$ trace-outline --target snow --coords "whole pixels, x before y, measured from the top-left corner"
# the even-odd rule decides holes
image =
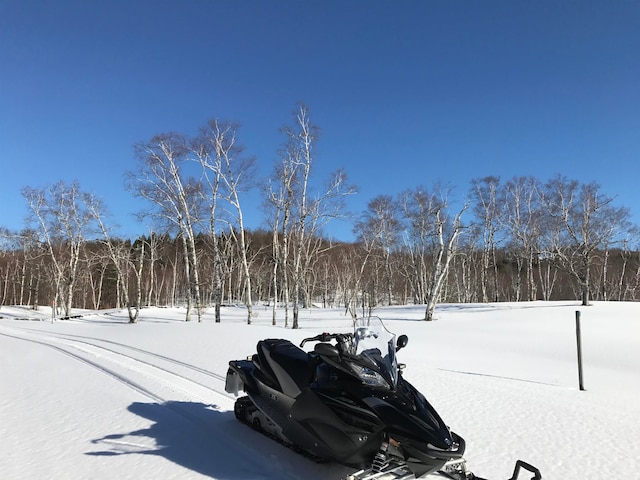
[[[247,357],[261,338],[283,337],[298,343],[303,338],[324,331],[350,331],[351,320],[340,310],[302,310],[299,331],[271,325],[271,310],[260,307],[252,325],[247,325],[244,308],[225,307],[219,325],[208,312],[202,322],[184,322],[184,309],[143,309],[138,324],[128,325],[125,311],[77,311],[79,319],[51,321],[50,311],[4,306],[0,310],[0,478],[103,479],[310,479],[340,478],[349,471],[338,465],[313,463],[235,421],[233,410],[234,397],[223,391],[228,360]],[[495,480],[509,479],[518,457],[539,467],[545,479],[572,480],[614,478],[640,471],[640,401],[640,303],[598,303],[586,308],[575,302],[533,302],[437,306],[435,322],[421,322],[423,306],[378,308],[374,311],[394,333],[409,335],[409,345],[399,353],[399,360],[407,365],[403,375],[426,395],[452,429],[466,438],[468,466],[477,474]],[[581,312],[585,392],[578,389],[575,311]]]

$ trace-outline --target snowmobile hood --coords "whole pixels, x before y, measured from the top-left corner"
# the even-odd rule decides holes
[[[452,447],[454,442],[451,432],[438,415],[424,398],[410,398],[397,392],[393,392],[383,397],[371,396],[362,400],[374,412],[387,427],[388,432],[392,435],[400,435],[405,438],[421,443],[429,444],[437,448],[446,450]],[[416,390],[411,387],[412,393],[422,396]],[[403,390],[408,389],[403,384]]]

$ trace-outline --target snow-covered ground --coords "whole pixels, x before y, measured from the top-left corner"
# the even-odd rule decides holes
[[[351,321],[339,310],[303,310],[300,331],[271,326],[270,310],[260,308],[252,326],[246,325],[244,308],[223,308],[223,322],[217,325],[208,313],[202,322],[184,322],[184,309],[143,309],[138,325],[128,325],[125,311],[82,312],[82,318],[51,322],[50,311],[4,306],[0,310],[0,479],[188,479],[211,478],[223,480],[266,479],[332,479],[347,473],[341,466],[313,463],[235,421],[232,410],[234,398],[223,391],[228,360],[247,357],[261,338],[285,337],[295,342],[323,331],[349,331]],[[581,308],[577,302],[438,305],[435,322],[422,322],[423,307],[378,308],[375,312],[394,333],[409,335],[409,344],[398,356],[407,366],[404,376],[425,394],[448,424],[467,440],[467,463],[477,474],[496,480],[508,479],[519,457],[539,467],[545,479],[572,480],[640,477],[640,303],[601,303]],[[585,392],[578,389],[575,314],[579,309],[582,319]]]

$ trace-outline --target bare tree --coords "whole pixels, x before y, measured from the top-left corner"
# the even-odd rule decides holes
[[[401,196],[402,212],[407,223],[404,239],[404,251],[409,262],[408,275],[412,282],[414,304],[426,303],[428,287],[429,263],[429,255],[431,251],[431,239],[433,228],[431,216],[432,212],[432,200],[430,194],[420,187],[412,191],[406,191]]]
[[[282,263],[280,242],[279,241],[279,233],[281,212],[279,203],[274,202],[275,206],[275,215],[273,215],[272,236],[272,278],[271,282],[272,286],[272,295],[269,296],[273,298],[272,313],[272,325],[277,325],[277,312],[279,296],[279,268]],[[285,323],[285,327],[288,326],[288,306],[286,307]]]
[[[319,132],[317,127],[310,123],[308,108],[300,104],[295,114],[295,127],[283,129],[288,139],[285,150],[284,162],[289,165],[288,169],[298,177],[297,208],[297,217],[295,223],[295,244],[293,254],[293,323],[292,328],[297,329],[299,325],[299,310],[300,292],[302,277],[302,259],[303,249],[306,239],[308,220],[310,215],[308,191],[309,187],[309,180],[313,158],[312,150]]]
[[[534,177],[515,177],[506,183],[504,189],[504,212],[503,221],[510,234],[511,241],[514,246],[517,267],[516,278],[516,301],[521,300],[521,276],[526,273],[526,284],[528,293],[527,300],[535,300],[537,295],[537,287],[534,268],[541,248],[540,242],[541,232],[541,221],[543,216],[538,199],[540,187],[539,183]]]
[[[341,248],[342,268],[347,271],[343,281],[345,294],[344,298],[345,308],[355,322],[356,321],[359,300],[362,308],[363,316],[369,316],[373,311],[376,301],[370,294],[374,289],[369,278],[367,282],[366,277],[368,272],[370,277],[374,276],[371,271],[377,270],[375,266],[370,269],[371,264],[375,264],[376,257],[381,257],[380,245],[382,240],[379,222],[368,217],[377,204],[378,208],[384,200],[378,198],[369,202],[369,210],[364,213],[363,219],[355,224],[354,231],[357,236],[356,242],[352,248]]]
[[[255,161],[253,157],[242,156],[245,148],[238,144],[236,138],[239,125],[229,122],[223,122],[215,119],[208,122],[204,135],[207,155],[200,156],[202,167],[212,173],[213,179],[207,177],[213,189],[213,201],[219,198],[232,208],[238,230],[231,228],[231,233],[236,236],[242,265],[245,302],[247,310],[247,323],[251,324],[253,313],[253,308],[251,275],[248,256],[245,226],[240,194],[253,186],[254,179]],[[215,221],[217,204],[212,203],[210,209],[212,213],[211,220]],[[215,223],[211,226],[215,234]],[[219,252],[216,244],[214,252]]]
[[[598,183],[581,184],[574,180],[569,180],[563,176],[557,176],[546,183],[543,194],[543,201],[549,216],[552,229],[552,253],[555,264],[573,276],[580,288],[582,305],[586,306],[590,304],[591,269],[598,250],[619,240],[622,232],[631,228],[629,210],[623,207],[612,206],[613,198],[601,193]]]
[[[451,269],[453,274],[452,287],[456,301],[460,303],[467,303],[476,301],[478,288],[477,283],[478,276],[476,272],[478,267],[482,262],[478,259],[482,256],[476,249],[477,244],[475,236],[469,233],[474,231],[468,228],[465,235],[459,237],[457,254],[452,260]]]
[[[499,301],[498,276],[498,267],[496,258],[497,242],[496,236],[499,229],[500,211],[501,206],[498,201],[498,196],[500,181],[499,177],[490,176],[479,179],[472,179],[471,197],[473,201],[473,212],[478,219],[480,228],[482,232],[483,246],[481,281],[482,293],[484,302],[489,302],[489,292],[487,275],[491,268],[492,290],[491,301]]]
[[[433,258],[432,276],[425,314],[425,320],[429,321],[433,320],[435,306],[438,301],[446,279],[451,261],[458,252],[457,240],[462,228],[461,217],[466,209],[466,205],[458,212],[451,223],[444,209],[446,209],[446,204],[436,211],[434,216],[436,229],[436,247]]]
[[[92,195],[87,195],[86,200],[89,212],[97,224],[102,236],[102,242],[109,258],[116,271],[116,280],[128,312],[129,319],[129,323],[137,323],[139,315],[142,299],[141,285],[142,267],[142,260],[144,257],[144,250],[141,251],[137,264],[134,264],[130,254],[130,249],[127,243],[113,238],[109,228],[104,222],[105,210],[103,202],[99,199]],[[128,271],[134,271],[136,278],[136,297],[134,302],[131,302],[129,294],[128,275]]]
[[[203,306],[201,301],[198,262],[195,240],[199,218],[199,204],[201,184],[193,179],[185,179],[185,163],[188,159],[188,150],[185,138],[173,132],[153,137],[150,141],[137,144],[135,150],[140,166],[138,171],[128,173],[128,187],[134,194],[151,202],[157,209],[151,214],[167,225],[176,227],[182,241],[184,266],[187,283],[187,307],[185,321],[191,320],[192,297],[195,297],[195,305],[199,322],[201,318]]]
[[[264,187],[264,192],[263,209],[267,216],[267,221],[271,227],[272,249],[271,284],[269,299],[269,303],[273,298],[272,309],[272,325],[277,325],[277,316],[278,304],[281,292],[279,275],[281,271],[280,268],[283,262],[281,257],[282,249],[280,242],[280,234],[283,212],[284,201],[282,200],[283,194],[283,188],[274,188],[270,181]],[[288,326],[288,307],[285,308],[285,326]]]
[[[222,152],[230,146],[224,144],[224,139],[219,138],[221,134],[220,125],[217,121],[210,121],[206,127],[201,128],[200,136],[193,140],[191,148],[202,169],[204,180],[208,186],[208,190],[203,190],[204,202],[207,206],[209,214],[209,234],[213,256],[213,274],[214,290],[213,299],[216,324],[221,321],[221,309],[223,293],[222,266],[222,256],[220,244],[218,237],[218,218],[219,214],[218,203],[222,171]]]
[[[621,254],[622,262],[620,275],[619,274],[615,292],[614,293],[618,301],[621,301],[625,299],[626,289],[626,283],[625,279],[628,266],[633,254],[629,247],[629,241],[624,239],[622,243]]]
[[[285,185],[285,191],[294,193],[290,210],[296,215],[291,224],[291,231],[287,236],[294,239],[292,258],[293,328],[299,328],[299,307],[306,268],[310,259],[305,253],[310,251],[309,243],[319,231],[328,221],[341,215],[344,209],[344,198],[356,192],[356,188],[348,183],[346,174],[342,169],[334,172],[320,194],[312,197],[310,183],[311,170],[314,160],[314,147],[319,135],[319,128],[311,123],[308,108],[300,103],[294,113],[294,125],[283,129],[287,139],[282,153],[283,171],[288,173],[282,177],[290,183]],[[282,256],[284,262],[288,262],[288,253]],[[285,247],[288,252],[288,240],[284,239]]]
[[[336,292],[340,295],[342,304],[345,310],[345,314],[349,313],[353,320],[356,320],[358,316],[358,308],[361,307],[364,315],[369,306],[366,301],[363,294],[363,282],[372,252],[371,245],[359,242],[352,244],[337,246],[335,255],[337,260],[333,265],[333,277],[336,284]]]
[[[74,291],[77,279],[77,272],[82,246],[91,221],[82,200],[83,194],[78,183],[74,182],[69,185],[61,181],[46,189],[35,189],[28,187],[23,188],[22,193],[28,204],[31,211],[31,220],[36,223],[39,234],[50,258],[53,268],[56,295],[55,304],[62,306],[65,318],[70,316],[73,303]]]
[[[420,294],[426,303],[425,320],[432,321],[435,305],[439,300],[451,262],[458,251],[458,238],[462,229],[461,217],[468,206],[464,205],[455,217],[451,218],[448,214],[449,207],[447,199],[448,194],[437,184],[432,193],[421,187],[404,193],[402,202],[404,214],[408,221],[409,225],[406,245],[409,250],[416,272],[420,277],[418,286]]]
[[[391,261],[392,252],[397,248],[401,237],[402,227],[398,214],[398,206],[391,196],[385,195],[380,195],[375,197],[367,204],[367,208],[359,221],[355,222],[354,231],[361,242],[372,251],[376,251],[382,258],[386,288],[387,304],[391,306],[393,297],[392,290],[392,283],[393,279]]]
[[[85,283],[88,287],[90,291],[89,296],[93,310],[97,310],[101,308],[102,297],[104,281],[107,269],[110,265],[110,261],[104,254],[101,247],[93,244],[91,246],[87,246],[83,249],[84,261],[84,266],[83,270],[86,278]],[[88,301],[85,295],[84,302]]]
[[[282,161],[274,168],[274,178],[268,181],[265,190],[265,208],[270,215],[272,224],[273,242],[273,267],[272,276],[274,295],[274,303],[272,311],[272,324],[276,322],[279,277],[282,277],[282,289],[284,309],[284,325],[288,328],[289,318],[289,236],[291,229],[291,220],[296,186],[297,168],[295,163],[291,162],[286,148],[281,153]]]
[[[4,260],[0,266],[0,280],[2,281],[0,291],[0,308],[6,304],[10,281],[10,273],[11,269],[10,264],[10,258],[15,256],[15,235],[7,229],[3,227],[0,227],[0,258]]]
[[[5,228],[0,228],[0,258],[6,259],[0,266],[0,275],[3,281],[0,290],[0,307],[6,303],[11,285],[18,285],[18,290],[12,296],[12,302],[21,305],[31,305],[34,310],[38,310],[40,269],[42,258],[46,253],[42,247],[38,231],[31,229],[24,229],[19,232],[12,232]]]
[[[157,285],[156,270],[156,265],[158,262],[159,258],[158,254],[160,246],[160,238],[155,232],[151,231],[149,235],[148,240],[146,243],[149,249],[148,285],[146,291],[146,296],[145,303],[147,307],[153,304],[157,304],[156,293],[158,289]]]

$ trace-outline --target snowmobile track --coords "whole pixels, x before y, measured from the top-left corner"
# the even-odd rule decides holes
[[[211,404],[211,396],[234,399],[224,391],[223,377],[205,370],[174,359],[124,345],[120,347],[130,348],[151,357],[152,360],[144,359],[82,340],[69,338],[63,335],[26,335],[22,334],[2,334],[6,336],[47,346],[78,360],[97,369],[157,402],[164,402],[177,399],[191,401],[198,401],[204,404]],[[216,385],[207,384],[202,379],[203,374],[216,380]],[[158,360],[166,365],[159,365]],[[190,368],[192,374],[187,376]],[[172,370],[171,365],[177,366]]]
[[[53,332],[48,332],[47,335],[66,340],[74,341],[106,350],[123,355],[135,360],[142,361],[140,358],[125,354],[116,350],[118,347],[124,349],[170,363],[216,379],[224,383],[227,376],[218,374],[209,370],[173,358],[136,347],[113,341],[99,338]],[[110,349],[92,342],[97,342],[111,346]],[[38,330],[23,329],[33,331],[40,334]],[[227,396],[226,392],[219,392]],[[156,366],[156,364],[150,363],[151,365]]]
[[[20,336],[4,333],[0,333],[3,336],[44,346],[55,350],[72,358],[92,367],[113,378],[119,382],[132,389],[157,402],[164,402],[165,400],[139,384],[112,370],[98,363],[80,355],[72,352],[62,347],[43,341],[31,338],[25,338]]]

